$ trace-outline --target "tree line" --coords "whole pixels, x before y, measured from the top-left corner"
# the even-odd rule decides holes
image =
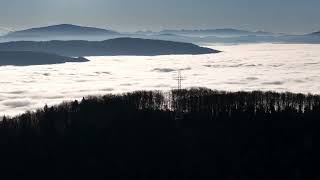
[[[174,90],[170,92],[152,91],[140,91],[118,95],[93,96],[84,98],[80,101],[65,102],[59,105],[43,108],[14,117],[4,117],[0,124],[0,131],[1,175],[13,178],[21,178],[26,177],[52,179],[103,179],[114,177],[121,179],[192,179],[221,177],[225,179],[269,179],[275,177],[288,177],[298,179],[316,178],[319,170],[320,130],[320,95],[267,92],[226,92],[200,88],[185,90]],[[175,119],[178,113],[183,115],[181,119]]]

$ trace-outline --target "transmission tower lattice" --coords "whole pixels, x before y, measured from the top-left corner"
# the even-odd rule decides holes
[[[176,102],[177,103],[176,105],[176,109],[175,120],[182,120],[184,115],[183,114],[183,109],[180,104],[179,99],[180,97],[181,99],[180,95],[182,88],[182,81],[186,79],[182,76],[181,70],[179,68],[178,73],[178,75],[176,79],[174,80],[177,80],[178,84],[177,91],[178,95],[177,93],[178,98]]]
[[[179,70],[178,73],[178,90],[181,90],[182,88],[182,82],[183,78],[182,80],[181,70]]]
[[[178,70],[178,77],[176,79],[178,83],[178,90],[181,90],[182,88],[182,81],[185,80],[182,76],[181,70]]]

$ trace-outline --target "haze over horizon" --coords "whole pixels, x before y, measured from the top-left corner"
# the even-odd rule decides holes
[[[125,0],[53,0],[31,0],[27,1],[11,0],[1,0],[0,13],[0,25],[1,29],[19,30],[34,27],[38,27],[59,24],[73,24],[111,29],[123,32],[129,31],[148,30],[158,31],[165,29],[201,29],[232,28],[257,31],[255,30],[260,30],[273,32],[292,33],[308,33],[320,30],[320,24],[318,20],[320,13],[317,8],[320,7],[320,1],[314,0],[284,0],[280,1],[274,0],[265,1],[261,0],[203,0],[200,2],[193,0],[164,0],[160,1],[152,0],[137,0],[133,1]]]

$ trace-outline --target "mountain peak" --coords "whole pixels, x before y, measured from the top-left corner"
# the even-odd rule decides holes
[[[43,27],[38,27],[41,28],[82,28],[86,26],[82,26],[71,24],[57,24],[55,25],[51,25]],[[37,28],[31,28],[34,29],[39,29]]]
[[[75,29],[79,28],[80,29],[85,28],[98,29],[105,30],[107,29],[103,29],[94,27],[83,26],[71,24],[58,24],[54,25],[51,25],[42,27],[34,28],[30,28],[33,29],[43,29],[48,28],[46,29],[59,28],[75,28]]]
[[[19,31],[12,32],[7,35],[7,37],[12,38],[47,38],[54,37],[59,39],[59,37],[63,37],[94,36],[103,36],[114,35],[118,35],[119,33],[110,30],[99,28],[82,26],[70,24],[59,24],[57,25],[53,25],[42,27],[32,28]]]

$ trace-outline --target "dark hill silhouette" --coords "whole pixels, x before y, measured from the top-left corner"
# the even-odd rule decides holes
[[[293,43],[300,43],[305,44],[303,43],[312,44],[319,44],[320,42],[320,35],[317,35],[317,33],[310,33],[312,34],[298,35],[286,35],[278,37],[277,40],[278,42]]]
[[[315,35],[320,36],[320,31],[316,32],[310,34],[312,35]]]
[[[23,66],[30,65],[35,65],[54,64],[58,64],[68,62],[83,62],[88,61],[87,59],[83,58],[74,58],[68,57],[52,54],[40,52],[19,51],[0,51],[0,66],[7,65]]]
[[[61,40],[100,40],[113,38],[121,36],[120,33],[113,31],[99,28],[91,27],[80,26],[69,24],[60,24],[56,25],[44,27],[34,28],[18,31],[11,32],[1,37],[0,38],[1,42],[16,41],[40,41]]]
[[[9,33],[7,36],[14,37],[26,37],[31,36],[29,37],[46,36],[65,36],[86,35],[115,35],[120,33],[117,33],[117,32],[99,28],[91,27],[87,27],[74,25],[68,24],[62,24],[58,25],[54,25],[45,27],[33,28]]]
[[[183,54],[201,54],[218,53],[219,51],[207,48],[200,47],[194,44],[177,42],[157,40],[153,40],[133,38],[119,38],[103,41],[54,41],[40,42],[26,41],[14,42],[0,43],[0,51],[27,51],[44,52],[68,56],[80,57],[85,56],[97,56],[120,55],[160,55]]]
[[[277,177],[284,179],[317,179],[319,174],[320,148],[320,96],[286,93],[262,92],[219,92],[206,89],[192,89],[188,90],[174,91],[169,95],[158,92],[137,92],[120,95],[106,95],[102,97],[90,97],[52,107],[47,106],[34,112],[29,112],[14,118],[4,118],[0,125],[0,150],[1,158],[0,169],[2,179],[46,179],[50,180],[65,179],[107,179],[115,177],[119,179],[157,179],[161,180],[198,179],[259,179],[268,180]],[[174,120],[177,109],[184,112],[184,118],[180,120]]]

